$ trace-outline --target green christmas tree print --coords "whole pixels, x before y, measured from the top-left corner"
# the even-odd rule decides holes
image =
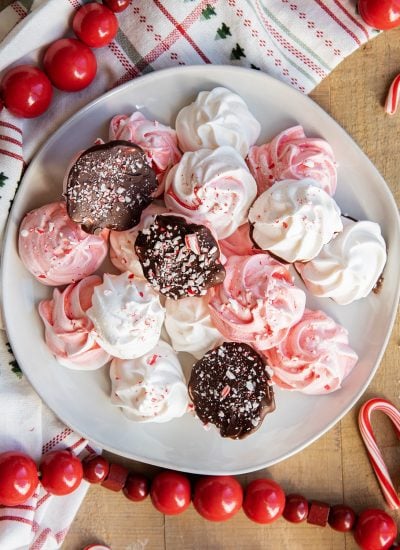
[[[0,187],[3,187],[4,186],[6,181],[9,178],[3,173],[5,172],[0,172]]]
[[[230,28],[224,23],[222,23],[221,27],[217,29],[217,34],[215,38],[217,39],[219,38],[224,39],[228,36],[231,36]]]
[[[214,9],[211,5],[207,4],[206,8],[202,11],[201,17],[204,19],[209,20],[212,16],[216,15],[216,13]]]
[[[22,379],[23,374],[15,358],[8,362],[11,368],[11,371],[16,375],[18,379]],[[12,350],[10,345],[7,341],[6,346],[8,351],[12,356]]]
[[[231,60],[238,60],[243,57],[247,57],[246,56],[244,52],[244,49],[237,43],[235,47],[235,48],[232,49],[231,56]]]

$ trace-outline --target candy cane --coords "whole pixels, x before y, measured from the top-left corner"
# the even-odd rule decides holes
[[[385,112],[391,115],[395,114],[397,109],[400,97],[400,73],[394,79],[390,86],[386,100],[385,105]]]
[[[371,424],[371,415],[374,410],[378,410],[384,412],[391,420],[394,425],[396,434],[400,439],[400,411],[396,409],[394,405],[385,399],[373,398],[366,402],[360,409],[358,420],[360,432],[367,450],[370,461],[377,477],[386,500],[391,509],[396,509],[400,508],[400,499],[394,487],[381,453],[377,445],[373,432]]]

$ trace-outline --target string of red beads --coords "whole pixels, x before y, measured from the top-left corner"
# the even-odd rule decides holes
[[[79,91],[87,87],[94,80],[97,70],[96,58],[91,49],[107,46],[116,36],[119,26],[115,13],[124,11],[130,5],[130,0],[104,0],[102,4],[93,1],[84,5],[77,10],[72,21],[72,28],[77,38],[61,38],[50,44],[44,53],[42,62],[44,71],[31,65],[19,65],[5,72],[0,84],[0,111],[4,105],[13,115],[23,118],[35,118],[46,112],[51,103],[53,95],[53,86],[63,91],[72,92]]]
[[[305,521],[316,526],[324,527],[328,525],[339,532],[353,532],[356,543],[364,550],[385,550],[396,548],[397,526],[393,519],[385,511],[377,509],[366,509],[357,516],[351,508],[343,504],[331,506],[327,503],[313,500],[309,502],[304,496],[296,494],[285,494],[280,485],[271,479],[257,479],[250,482],[244,490],[239,482],[233,476],[199,476],[192,485],[188,476],[180,472],[161,471],[150,481],[146,476],[130,471],[122,465],[109,462],[101,455],[91,455],[82,462],[68,450],[49,451],[43,456],[37,469],[35,462],[25,453],[11,451],[0,454],[0,505],[9,507],[22,505],[31,497],[40,482],[48,493],[61,496],[72,493],[84,479],[93,484],[100,484],[107,489],[117,492],[121,491],[130,500],[136,502],[143,501],[149,494],[154,507],[165,515],[178,515],[185,511],[192,501],[195,509],[205,519],[216,522],[229,520],[242,508],[247,517],[254,522],[265,525],[272,523],[282,516],[289,522],[298,523]]]

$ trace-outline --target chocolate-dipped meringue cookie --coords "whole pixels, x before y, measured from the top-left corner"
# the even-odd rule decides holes
[[[157,186],[156,175],[149,165],[145,154],[140,147],[126,141],[119,140],[93,146],[82,153],[71,167],[67,176],[66,191],[67,207],[69,215],[73,221],[80,223],[86,232],[93,233],[103,228],[107,228],[119,231],[130,229],[139,223],[142,211],[152,202]]]
[[[220,346],[207,353],[193,367],[189,384],[189,395],[193,402],[196,414],[204,424],[213,423],[220,431],[221,436],[236,439],[243,439],[258,429],[267,413],[275,410],[274,394],[265,361],[256,351],[247,344],[231,342],[225,342]]]
[[[142,266],[143,272],[146,278],[158,292],[170,298],[177,299],[187,296],[195,296],[204,295],[209,288],[223,282],[225,275],[225,270],[219,261],[220,253],[217,241],[207,227],[189,222],[179,216],[165,214],[156,216],[154,222],[148,227],[139,232],[135,242],[135,250]]]

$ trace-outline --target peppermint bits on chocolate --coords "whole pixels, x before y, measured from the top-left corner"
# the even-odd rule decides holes
[[[214,424],[220,431],[221,436],[236,439],[242,439],[254,432],[260,427],[266,414],[275,410],[274,394],[265,361],[256,351],[247,344],[231,342],[226,342],[209,352],[193,366],[188,389],[197,415],[204,424]]]
[[[80,224],[83,230],[89,233],[93,233],[104,228],[112,229],[118,231],[128,230],[139,223],[142,211],[152,202],[154,193],[157,188],[156,175],[148,163],[147,158],[143,150],[130,142],[119,140],[93,146],[82,153],[70,169],[67,177],[66,194],[68,214],[72,220]]]
[[[139,232],[135,244],[135,250],[140,262],[145,276],[155,290],[172,299],[179,299],[185,297],[205,295],[209,288],[222,282],[225,277],[225,270],[220,261],[220,253],[218,244],[209,229],[202,225],[187,222],[183,217],[171,215],[158,215],[149,227]]]

